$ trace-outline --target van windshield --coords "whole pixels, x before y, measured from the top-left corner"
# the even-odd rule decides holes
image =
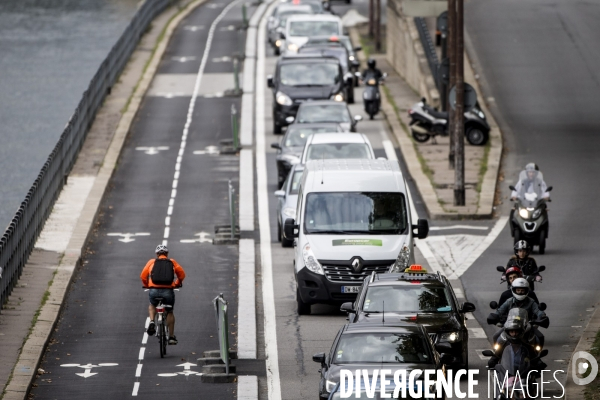
[[[309,193],[306,199],[304,226],[305,231],[309,234],[403,234],[407,228],[407,210],[405,198],[402,193],[368,192],[337,192],[335,193]]]
[[[338,21],[303,20],[301,21],[294,21],[290,23],[288,36],[294,37],[326,36],[336,35],[339,34],[340,29]]]

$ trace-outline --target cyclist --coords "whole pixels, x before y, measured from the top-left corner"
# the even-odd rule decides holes
[[[175,318],[173,313],[175,301],[174,288],[181,286],[185,276],[185,272],[181,266],[173,259],[168,258],[168,247],[162,244],[157,246],[155,252],[157,257],[148,261],[143,270],[140,276],[144,288],[149,288],[149,301],[150,299],[149,311],[150,323],[147,329],[148,335],[153,336],[156,332],[156,328],[154,320],[158,303],[156,297],[163,297],[163,304],[172,306],[167,316],[167,324],[169,331],[169,345],[176,345],[178,342],[174,332]]]

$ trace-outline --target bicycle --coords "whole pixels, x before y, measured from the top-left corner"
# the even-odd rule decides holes
[[[158,301],[158,305],[156,307],[156,312],[154,320],[156,328],[156,335],[159,341],[160,353],[162,359],[166,354],[166,350],[169,338],[168,334],[167,321],[166,323],[169,310],[173,306],[167,305],[162,303],[164,299],[163,297],[158,297],[154,298]]]

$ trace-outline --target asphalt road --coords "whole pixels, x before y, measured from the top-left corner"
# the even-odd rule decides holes
[[[177,94],[169,82],[189,90],[190,75],[197,74],[205,50],[210,27],[229,2],[212,0],[198,8],[181,23],[171,42],[128,138],[102,207],[101,215],[82,267],[77,272],[59,322],[41,366],[46,372],[36,380],[32,393],[35,399],[77,398],[82,399],[127,398],[135,394],[141,397],[190,398],[201,392],[209,398],[234,398],[235,384],[202,384],[198,375],[184,372],[186,361],[195,364],[204,351],[218,349],[214,312],[211,300],[222,292],[231,310],[237,310],[237,271],[238,247],[233,245],[215,245],[205,242],[181,242],[212,236],[215,225],[228,223],[227,192],[229,178],[237,185],[239,173],[239,157],[196,153],[216,144],[229,134],[231,104],[239,105],[239,98],[214,97],[213,82],[222,82],[223,91],[232,87],[234,79],[223,64],[212,60],[233,53],[237,32],[226,27],[240,23],[242,10],[236,5],[216,25],[194,109],[183,155],[179,151],[192,93]],[[139,275],[146,262],[154,256],[154,247],[167,240],[171,256],[181,264],[187,273],[183,288],[177,293],[175,306],[177,346],[168,346],[166,358],[161,360],[156,337],[151,337],[143,344],[148,302],[147,293],[142,290]],[[230,314],[230,342],[235,343],[237,315]],[[75,374],[85,372],[87,363],[92,365],[89,378]],[[201,372],[201,366],[191,365],[189,371]],[[117,234],[134,233],[128,240]]]
[[[0,188],[0,231],[4,232],[58,140],[94,74],[135,13],[139,0],[56,0],[40,2],[29,0],[2,0],[0,4],[0,91],[0,139],[0,168],[3,172],[3,182]]]

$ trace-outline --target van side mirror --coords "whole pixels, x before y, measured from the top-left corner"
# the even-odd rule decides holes
[[[505,267],[501,266],[497,266],[496,269],[499,272],[505,273],[506,269],[505,271]]]
[[[538,272],[542,272],[546,270],[546,267],[543,265],[542,265],[538,267]]]
[[[434,345],[437,352],[441,354],[444,353],[449,353],[452,351],[452,347],[450,344],[450,343],[445,342],[441,342]]]
[[[294,122],[295,118],[294,116],[287,116],[285,120],[288,124],[292,124]]]
[[[270,147],[276,149],[281,150],[281,145],[278,143],[272,143]]]
[[[299,226],[295,224],[295,220],[293,218],[289,218],[285,220],[284,227],[284,236],[287,240],[291,240],[298,237],[298,233],[295,231],[300,228],[299,227]]]
[[[274,194],[276,197],[283,198],[285,197],[285,191],[283,190],[278,190],[274,192]]]
[[[341,305],[340,310],[341,311],[348,313],[354,313],[355,311],[353,307],[353,303],[351,302],[346,302]]]
[[[317,353],[313,355],[313,361],[321,364],[322,365],[326,364],[325,363],[325,353]]]
[[[475,311],[476,309],[475,305],[474,304],[469,302],[464,302],[460,310],[461,313],[470,313]]]
[[[355,46],[353,50],[356,51],[354,52],[360,51],[362,50],[362,46],[357,46],[356,48]]]
[[[428,236],[429,228],[428,221],[425,219],[418,219],[417,224],[418,225],[412,225],[413,233],[413,235],[417,237],[419,239],[423,239],[427,237]],[[414,233],[414,229],[418,229],[417,230],[416,234]]]
[[[273,75],[268,75],[267,78],[267,85],[269,88],[273,88],[274,86],[274,84]]]
[[[483,356],[490,357],[494,356],[494,353],[490,350],[483,350],[482,353]]]
[[[549,186],[546,191],[547,192],[548,192],[552,191],[553,187],[551,186]]]
[[[514,190],[512,191],[516,191],[516,189],[513,185],[509,185],[509,189]]]

